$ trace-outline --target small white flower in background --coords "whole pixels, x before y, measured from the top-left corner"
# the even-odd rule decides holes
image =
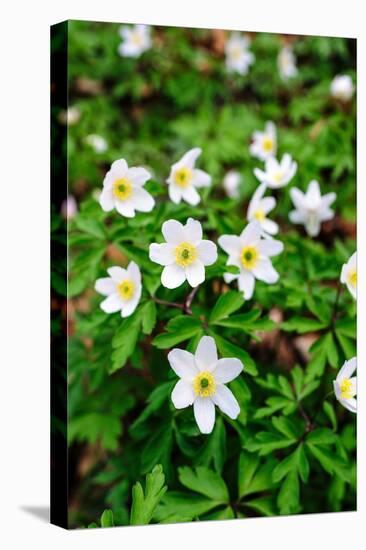
[[[357,254],[355,251],[349,259],[347,263],[343,264],[341,274],[341,278],[340,276],[341,283],[346,284],[349,291],[356,300],[357,296]]]
[[[237,418],[240,412],[239,404],[230,389],[224,385],[236,378],[243,369],[243,363],[237,358],[226,358],[218,359],[215,339],[209,336],[203,336],[198,344],[195,354],[177,348],[172,350],[167,356],[171,367],[180,379],[175,386],[171,395],[172,401],[176,409],[183,409],[193,404],[194,416],[201,433],[208,434],[212,432],[215,421],[215,404],[219,409],[233,420]]]
[[[118,51],[121,56],[135,58],[139,57],[142,53],[151,48],[151,29],[149,25],[137,24],[132,27],[128,26],[120,26],[119,33],[123,41],[119,46]]]
[[[64,219],[71,219],[77,214],[78,210],[77,204],[76,200],[73,195],[68,195],[66,199],[62,202],[61,209],[61,214]]]
[[[211,176],[202,170],[195,168],[195,163],[202,151],[200,148],[193,148],[183,155],[183,156],[179,161],[172,165],[169,177],[167,180],[170,199],[176,204],[180,203],[182,199],[192,205],[197,205],[200,201],[200,196],[195,188],[211,186]]]
[[[337,99],[343,102],[348,102],[352,98],[354,91],[354,86],[351,77],[348,75],[337,75],[332,81],[330,87],[330,91],[332,96]]]
[[[241,176],[239,172],[232,170],[227,172],[223,180],[223,186],[227,195],[231,198],[239,198],[239,188],[241,180]]]
[[[258,180],[265,184],[272,189],[277,189],[286,186],[296,173],[297,169],[297,164],[288,153],[285,153],[280,161],[273,157],[268,158],[265,163],[265,171],[258,168],[254,168],[254,173]]]
[[[287,45],[287,46],[282,47],[278,55],[277,62],[280,75],[283,80],[287,80],[296,76],[298,71],[296,64],[296,58],[291,47]]]
[[[252,142],[250,146],[250,151],[251,155],[259,159],[264,161],[270,157],[275,156],[277,149],[277,133],[275,124],[270,121],[265,124],[265,129],[263,132],[255,131],[252,136]]]
[[[91,134],[87,136],[86,135],[85,142],[93,148],[96,153],[102,153],[106,151],[108,147],[107,141],[102,136],[95,134]]]
[[[130,262],[126,269],[116,266],[108,268],[107,271],[110,277],[98,279],[95,284],[95,290],[102,295],[107,297],[100,305],[101,309],[106,313],[113,313],[121,310],[121,317],[127,317],[134,312],[140,300],[142,288],[141,281],[141,274],[138,265],[134,262]]]
[[[321,223],[334,218],[334,212],[330,207],[336,198],[336,193],[332,192],[321,196],[319,185],[316,180],[312,180],[309,184],[306,193],[295,187],[290,189],[290,195],[296,210],[289,212],[289,218],[292,223],[304,225],[306,231],[309,236],[314,237],[318,235],[320,231]]]
[[[353,374],[357,367],[357,358],[353,356],[353,358],[345,362],[338,374],[335,381],[333,381],[335,395],[339,402],[346,408],[353,413],[357,413],[357,403],[355,397],[357,390],[357,377],[352,377]]]
[[[219,245],[229,256],[226,265],[237,266],[240,270],[240,274],[225,273],[224,278],[225,282],[230,283],[236,279],[238,282],[238,288],[243,294],[245,299],[249,300],[253,295],[256,279],[260,280],[269,284],[276,283],[279,278],[278,272],[273,268],[270,257],[280,254],[284,249],[283,243],[275,239],[262,237],[262,228],[259,222],[255,220],[250,222],[245,228],[239,236],[231,235],[223,235],[218,240]]]
[[[61,111],[59,114],[59,121],[63,124],[71,126],[71,125],[75,125],[80,119],[81,114],[78,108],[76,107],[71,106],[65,111]]]
[[[271,220],[266,217],[269,212],[274,209],[276,205],[276,201],[274,197],[263,197],[267,187],[265,183],[261,183],[254,193],[248,205],[247,220],[249,221],[257,220],[261,226],[264,233],[274,235],[278,233],[279,228],[277,223]]]
[[[154,243],[150,245],[149,253],[150,259],[160,265],[164,266],[161,277],[161,282],[166,288],[173,289],[178,287],[187,280],[192,287],[196,287],[205,280],[205,267],[213,264],[217,258],[217,247],[212,241],[206,240],[202,240],[202,227],[200,222],[193,219],[189,218],[184,226],[176,220],[169,220],[163,223],[162,228],[162,232],[166,242],[161,244]]]
[[[229,72],[236,72],[242,75],[247,74],[249,67],[254,61],[255,58],[253,53],[249,51],[249,40],[239,33],[234,32],[226,42],[225,46],[226,60],[226,66]]]
[[[135,216],[135,211],[149,212],[153,209],[155,202],[152,196],[143,187],[146,182],[151,177],[149,172],[145,169],[141,167],[134,167],[128,168],[127,162],[123,159],[114,161],[103,182],[103,188],[100,197],[100,204],[103,210],[107,212],[111,211],[115,208],[121,215],[130,218]]]

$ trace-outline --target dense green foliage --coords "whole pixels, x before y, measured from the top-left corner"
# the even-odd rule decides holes
[[[69,222],[69,369],[70,521],[73,526],[106,526],[346,510],[355,509],[356,481],[355,450],[356,446],[355,417],[335,400],[332,382],[344,361],[356,355],[356,302],[339,280],[342,266],[355,250],[355,101],[342,105],[329,96],[330,81],[341,72],[355,77],[354,41],[338,38],[292,37],[299,73],[286,83],[278,75],[276,58],[285,37],[267,34],[252,34],[250,48],[257,58],[246,76],[226,73],[223,31],[153,27],[152,48],[136,59],[118,56],[118,24],[71,22],[69,26],[69,103],[80,111],[80,120],[68,128],[69,185],[80,210]],[[191,289],[187,283],[172,291],[160,284],[161,268],[148,258],[149,243],[161,241],[161,224],[172,217],[184,223],[189,216],[201,221],[205,236],[215,242],[222,233],[239,234],[245,225],[248,202],[258,184],[252,169],[263,164],[249,155],[252,131],[263,129],[266,120],[274,120],[278,129],[279,156],[287,152],[298,162],[298,173],[288,186],[272,193],[278,201],[272,216],[280,225],[279,239],[284,243],[284,252],[272,260],[281,277],[275,285],[257,282],[253,299],[245,302],[235,285],[229,290],[223,279],[227,257],[220,248],[218,261],[206,270],[206,279],[197,292],[188,311],[167,305],[163,301],[184,304]],[[177,378],[168,363],[167,354],[174,346],[194,351],[202,334],[214,336],[221,357],[237,357],[244,363],[244,372],[229,385],[242,409],[236,421],[218,412],[213,434],[200,435],[191,407],[178,412],[169,398]],[[153,211],[128,219],[102,210],[95,196],[112,161],[124,157],[131,166],[146,166],[154,177],[145,185],[157,202]],[[126,264],[133,259],[142,271],[143,295],[136,311],[124,320],[118,313],[108,315],[99,309],[101,298],[93,289],[96,278],[105,276],[107,266]],[[301,226],[292,226],[287,216],[291,207],[289,188],[293,185],[305,190],[310,180],[319,180],[322,193],[336,191],[335,218],[324,224],[318,238],[309,238]],[[165,182],[171,166],[191,147],[202,147],[199,165],[212,176],[212,187],[199,191],[203,200],[196,206],[169,201]],[[221,183],[228,169],[238,170],[242,176],[239,200],[226,197]],[[84,139],[91,134],[101,135],[109,143],[106,151],[98,153]]]

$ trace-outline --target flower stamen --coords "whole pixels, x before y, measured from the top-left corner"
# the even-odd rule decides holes
[[[247,246],[242,249],[240,256],[240,259],[243,267],[248,270],[251,270],[257,265],[258,261],[259,253],[258,251],[255,247],[251,246]]]
[[[263,221],[265,218],[265,214],[263,210],[261,209],[259,209],[254,212],[254,218],[258,220],[259,221]]]
[[[273,149],[273,140],[269,137],[264,137],[263,139],[262,146],[265,152],[271,152]]]
[[[339,386],[341,391],[340,396],[343,399],[351,399],[355,394],[353,390],[353,387],[352,382],[349,378],[345,378],[340,382]]]
[[[126,279],[117,284],[117,291],[121,299],[125,301],[130,300],[133,296],[135,288],[134,284],[131,280],[127,279]]]
[[[175,256],[175,260],[178,265],[182,267],[187,267],[196,260],[198,255],[196,247],[187,242],[183,242],[175,248],[174,254]]]
[[[356,269],[354,269],[350,271],[348,275],[348,281],[350,285],[354,288],[358,287],[357,286],[357,273]]]
[[[216,389],[216,383],[213,375],[208,371],[202,371],[194,378],[193,383],[193,387],[195,394],[201,397],[209,397],[215,393]]]
[[[192,177],[192,171],[190,168],[186,167],[182,167],[175,171],[174,178],[175,183],[180,187],[185,188],[191,183]]]
[[[122,201],[126,200],[131,196],[132,192],[132,186],[130,182],[127,178],[118,178],[113,184],[113,193],[116,198]]]

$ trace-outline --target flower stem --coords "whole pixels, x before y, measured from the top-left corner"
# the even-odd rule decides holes
[[[199,284],[198,286],[194,287],[187,296],[184,303],[183,312],[186,314],[192,314],[191,305],[196,294],[199,288]]]

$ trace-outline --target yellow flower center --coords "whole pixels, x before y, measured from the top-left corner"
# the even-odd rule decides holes
[[[257,249],[255,247],[251,246],[247,246],[242,249],[240,257],[243,267],[248,270],[252,270],[256,265],[258,261],[259,253]]]
[[[183,242],[175,248],[174,255],[175,253],[175,260],[178,265],[182,267],[186,267],[192,263],[196,260],[198,255],[196,247],[187,242]]]
[[[262,144],[263,149],[267,152],[271,152],[273,149],[273,140],[269,137],[264,137]]]
[[[133,32],[131,35],[131,41],[135,46],[139,46],[142,45],[142,36],[137,32]]]
[[[348,281],[350,285],[354,288],[358,287],[357,286],[357,271],[354,269],[350,271],[348,275]]]
[[[135,288],[134,284],[131,280],[127,279],[122,281],[117,285],[117,291],[121,299],[125,301],[130,300],[133,296]]]
[[[351,399],[354,395],[352,384],[351,380],[348,378],[344,378],[340,383],[340,391],[341,389],[340,397],[344,399]]]
[[[232,46],[230,50],[230,55],[231,57],[234,61],[238,61],[240,58],[242,54],[242,48],[239,46]]]
[[[202,397],[209,397],[215,393],[216,389],[216,384],[215,380],[213,376],[210,372],[206,371],[202,371],[194,378],[193,383],[193,388],[196,395]]]
[[[116,180],[113,184],[113,193],[116,198],[122,201],[126,200],[131,196],[132,192],[132,186],[129,180],[125,178],[121,178]]]
[[[259,209],[254,212],[254,218],[258,220],[260,222],[264,220],[265,218],[265,214],[263,210]]]
[[[280,171],[276,172],[273,176],[273,177],[276,183],[280,183],[281,182],[283,177],[283,173]]]
[[[175,183],[179,186],[183,188],[187,187],[190,183],[192,179],[192,171],[190,168],[186,167],[182,167],[175,171],[174,178]]]

